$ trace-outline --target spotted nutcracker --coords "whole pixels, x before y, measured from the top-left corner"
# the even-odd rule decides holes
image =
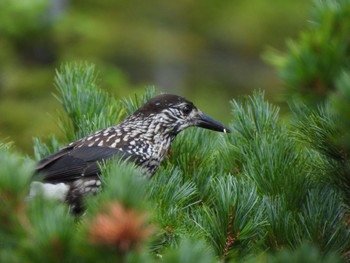
[[[82,197],[88,193],[96,193],[101,185],[99,178],[100,168],[98,163],[116,156],[133,161],[137,166],[141,167],[145,175],[151,177],[156,171],[177,134],[188,127],[195,126],[221,132],[231,132],[227,127],[203,113],[191,102],[177,95],[162,94],[153,98],[119,124],[96,132],[79,140],[72,142],[62,149],[38,162],[30,195],[34,196],[39,189],[46,196],[50,196],[68,202],[76,214],[82,210]]]

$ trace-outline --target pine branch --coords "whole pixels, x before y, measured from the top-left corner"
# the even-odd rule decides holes
[[[13,144],[14,143],[8,142],[0,142],[0,151],[6,152],[9,151]]]
[[[234,122],[232,127],[235,131],[242,139],[245,138],[246,140],[253,139],[262,134],[267,133],[273,133],[278,132],[278,124],[277,126],[278,118],[279,108],[274,106],[266,101],[264,101],[264,93],[260,91],[255,93],[251,96],[244,97],[239,100],[233,100],[230,102],[231,104]]]
[[[150,199],[154,203],[153,222],[157,224],[161,229],[156,239],[152,244],[152,250],[159,253],[167,247],[176,245],[182,237],[188,233],[189,225],[188,215],[195,207],[199,202],[197,189],[194,183],[189,181],[184,181],[180,171],[169,166],[167,169],[162,169],[152,178],[147,191]]]
[[[232,230],[233,232],[233,227],[235,215],[234,216],[235,212],[234,207],[233,207],[229,217],[229,223],[225,245],[222,255],[222,259],[224,260],[226,258],[229,251],[234,244],[234,243],[238,238],[240,234],[240,233],[239,229],[233,236]]]
[[[307,107],[306,105],[293,103],[289,105],[295,117],[294,126],[295,130],[291,133],[299,142],[307,143],[309,147],[313,148],[325,155],[338,161],[345,160],[344,151],[337,143],[337,140],[340,136],[340,132],[337,123],[337,117],[331,109],[328,104],[318,107],[314,110]]]
[[[93,212],[101,210],[101,204],[117,200],[123,204],[127,208],[132,207],[134,208],[147,209],[146,191],[149,181],[142,174],[140,169],[135,166],[135,164],[116,158],[100,164],[101,170],[100,179],[102,183],[102,191],[96,196],[91,197],[88,201],[88,210]]]
[[[315,171],[318,171],[318,179],[328,184],[330,182],[342,191],[344,197],[349,205],[350,201],[350,166],[348,158],[349,153],[345,142],[345,145],[343,139],[348,133],[344,125],[347,121],[342,121],[344,117],[341,112],[335,113],[334,107],[331,108],[331,104],[327,104],[316,109],[310,109],[304,105],[291,104],[294,115],[294,130],[290,133],[297,140],[320,154],[320,157],[314,159],[312,166]]]
[[[312,103],[325,99],[335,88],[336,81],[343,69],[348,67],[349,51],[349,43],[348,38],[350,31],[350,5],[349,1],[339,0],[326,0],[322,1],[315,1],[315,5],[312,14],[308,28],[301,32],[299,39],[295,41],[287,41],[288,53],[281,55],[273,51],[266,54],[266,59],[277,68],[281,78],[286,84],[289,89],[289,95],[295,96],[296,94]]]
[[[59,125],[69,142],[85,136],[97,130],[111,126],[119,121],[126,115],[120,103],[118,103],[105,92],[96,86],[97,76],[94,65],[86,63],[68,63],[61,66],[60,70],[56,72],[55,84],[59,93],[56,97],[63,107],[68,117],[68,121],[64,115],[61,115]]]
[[[325,254],[331,252],[345,253],[350,248],[350,230],[344,221],[347,209],[339,200],[342,200],[337,193],[329,187],[323,187],[310,190],[300,216],[300,221],[298,225],[298,230],[294,231],[299,236],[300,240],[311,240],[313,243],[318,245],[321,251]]]
[[[31,175],[33,168],[33,162],[22,157],[11,150],[9,144],[2,144],[0,148],[0,219],[0,259],[6,260],[20,258],[18,251],[21,245],[19,240],[23,240],[25,236],[27,223],[26,222],[26,205],[27,207],[26,197],[28,192]]]
[[[61,144],[58,142],[57,138],[53,135],[49,137],[49,141],[48,143],[44,143],[40,138],[33,138],[33,142],[34,154],[35,160],[39,160],[57,151],[61,148]]]
[[[75,220],[73,216],[69,214],[68,207],[64,204],[51,200],[44,199],[42,196],[36,196],[35,199],[32,199],[24,216],[28,221],[26,228],[26,236],[23,242],[20,246],[22,258],[27,262],[39,262],[43,260],[50,262],[72,262],[78,259],[75,252],[78,232],[75,226]]]
[[[169,263],[177,262],[186,263],[198,262],[205,263],[211,263],[220,262],[215,257],[213,252],[203,240],[201,240],[190,238],[184,238],[179,244],[178,248],[173,248],[162,258],[162,262]]]
[[[258,243],[264,232],[264,227],[266,223],[264,215],[264,209],[257,194],[256,190],[253,185],[230,176],[226,177],[219,177],[212,185],[210,202],[194,213],[193,218],[195,224],[199,232],[207,238],[208,242],[213,246],[218,257],[228,259],[234,257],[243,257],[253,250],[258,250],[259,248],[255,247]]]
[[[307,168],[307,163],[310,161],[303,151],[299,149],[295,141],[290,138],[286,127],[279,124],[278,117],[278,108],[273,106],[264,99],[263,93],[257,93],[252,96],[232,101],[233,113],[233,119],[236,120],[232,127],[233,131],[228,138],[226,146],[227,152],[235,162],[233,174],[238,172],[240,176],[250,178],[255,184],[260,194],[270,196],[286,195],[289,201],[290,209],[297,208],[305,197],[308,186],[308,177],[310,172]],[[232,161],[228,165],[232,165]]]
[[[264,202],[269,223],[267,227],[268,233],[265,240],[268,248],[272,251],[280,251],[285,248],[289,246],[293,248],[297,247],[300,243],[300,240],[295,238],[293,234],[297,223],[298,211],[294,211],[290,209],[289,200],[283,195],[279,195],[274,197],[264,197]]]
[[[273,263],[291,263],[297,262],[320,263],[338,263],[345,262],[335,253],[330,253],[325,256],[321,250],[314,246],[306,242],[294,249],[285,249],[277,253],[273,254],[269,254],[266,259],[266,262]],[[258,258],[256,258],[251,260],[252,263],[257,262]]]
[[[350,124],[350,102],[349,104],[350,98],[350,74],[349,69],[345,69],[348,71],[343,71],[341,75],[337,80],[336,87],[336,91],[330,96],[328,100],[336,117],[336,124],[341,135],[337,138],[337,143],[341,146],[343,151],[346,156],[350,156],[350,134],[349,130]]]

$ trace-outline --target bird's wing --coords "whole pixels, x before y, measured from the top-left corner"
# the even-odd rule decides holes
[[[100,171],[98,162],[108,159],[118,154],[122,159],[134,156],[128,156],[115,148],[98,146],[89,146],[83,145],[76,148],[74,146],[67,147],[61,150],[56,153],[45,158],[39,162],[36,171],[39,176],[39,178],[47,182],[55,183],[75,180],[83,176],[96,176]],[[135,160],[137,157],[132,158]]]
[[[74,145],[72,145],[64,148],[53,154],[46,157],[39,161],[36,167],[36,170],[40,170],[61,157],[69,153],[74,147]]]

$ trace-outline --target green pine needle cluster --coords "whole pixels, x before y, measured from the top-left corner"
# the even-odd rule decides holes
[[[71,64],[64,64],[56,74],[55,83],[59,95],[55,96],[61,104],[64,110],[64,116],[60,115],[60,127],[68,141],[76,140],[100,129],[109,127],[122,119],[126,113],[119,104],[104,91],[98,88],[97,83],[97,76],[94,65],[83,63],[75,63]],[[107,115],[108,118],[102,117]]]

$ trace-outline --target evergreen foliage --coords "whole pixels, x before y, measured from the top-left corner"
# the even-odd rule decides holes
[[[7,262],[183,262],[349,262],[350,258],[349,204],[350,200],[349,138],[350,78],[346,65],[341,64],[343,73],[329,73],[323,85],[335,84],[333,93],[322,103],[314,108],[297,100],[289,105],[293,114],[292,122],[282,122],[278,108],[265,100],[263,91],[231,101],[232,115],[231,134],[221,134],[199,129],[188,129],[178,136],[159,170],[152,179],[143,178],[138,168],[132,164],[116,159],[100,164],[102,185],[100,194],[86,198],[87,213],[77,218],[70,214],[67,205],[38,196],[29,199],[28,194],[35,162],[20,155],[8,144],[0,142],[0,262]],[[63,146],[70,141],[119,122],[155,94],[155,89],[148,89],[144,95],[118,100],[112,98],[97,86],[94,66],[87,63],[64,64],[56,75],[57,97],[63,108],[58,123],[65,135],[64,142],[60,142],[52,135],[46,143],[38,139],[34,140],[35,159],[39,159]],[[343,18],[348,1],[320,1],[315,10],[315,18],[330,17],[327,21]],[[289,67],[287,73],[297,76],[293,70],[297,69],[312,76],[300,64],[297,68]],[[343,29],[341,25],[339,32],[329,29],[336,38],[342,39]],[[315,30],[324,22],[316,19]],[[313,30],[306,39],[313,39]]]
[[[267,54],[266,58],[277,67],[280,76],[287,86],[289,90],[289,94],[293,95],[298,94],[310,103],[316,103],[326,98],[335,88],[337,82],[337,78],[341,76],[343,70],[349,66],[350,46],[349,40],[350,28],[350,2],[347,0],[315,0],[308,28],[300,33],[298,41],[288,41],[288,52],[285,54],[279,54],[274,51]]]
[[[67,64],[63,65],[56,75],[55,84],[59,93],[56,97],[61,104],[68,119],[64,116],[60,115],[60,125],[61,129],[65,134],[66,139],[69,141],[75,140],[85,136],[97,130],[111,126],[122,119],[125,115],[125,113],[116,101],[105,92],[97,87],[97,76],[93,65],[84,63],[76,63],[74,64]],[[104,116],[108,116],[108,118],[102,117]]]

